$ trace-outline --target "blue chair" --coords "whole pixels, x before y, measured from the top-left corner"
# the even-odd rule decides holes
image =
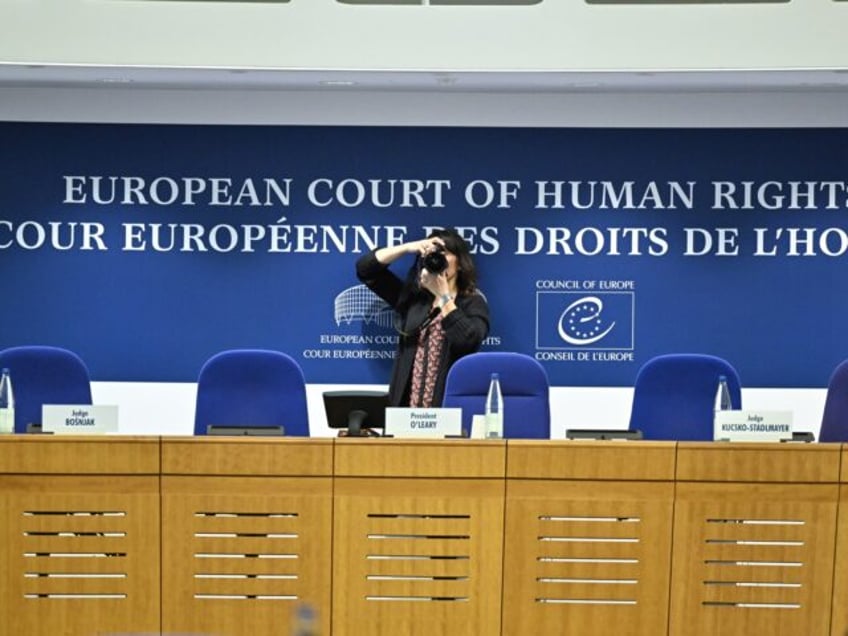
[[[495,372],[499,375],[504,404],[504,438],[550,439],[550,418],[549,381],[543,366],[529,355],[513,352],[478,352],[460,358],[451,366],[446,379],[445,393],[442,407],[462,407],[462,424],[464,429],[470,432],[473,414],[484,414],[485,400],[490,382],[491,374]]]
[[[25,433],[29,424],[42,424],[42,405],[49,404],[91,405],[92,401],[89,372],[85,364],[78,355],[66,349],[49,346],[19,346],[0,351],[0,369],[9,368],[15,400],[15,433]]]
[[[645,440],[709,441],[713,440],[713,424],[716,392],[720,375],[726,375],[733,409],[741,409],[741,385],[739,375],[732,365],[722,358],[703,354],[668,354],[652,358],[640,368],[635,381],[629,429],[641,431]]]
[[[206,434],[210,425],[225,426],[283,427],[285,436],[309,436],[309,429],[305,380],[301,367],[294,359],[282,352],[258,349],[238,349],[223,351],[213,356],[203,365],[198,376],[195,418],[195,435]]]
[[[848,359],[838,365],[833,372],[829,381],[819,437],[819,442],[848,442]]]

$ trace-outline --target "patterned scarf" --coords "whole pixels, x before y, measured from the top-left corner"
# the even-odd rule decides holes
[[[439,405],[433,405],[433,398],[436,382],[440,369],[440,364],[445,338],[445,334],[442,324],[442,317],[440,313],[428,326],[419,333],[416,352],[412,372],[412,379],[410,395],[410,407],[426,408]]]

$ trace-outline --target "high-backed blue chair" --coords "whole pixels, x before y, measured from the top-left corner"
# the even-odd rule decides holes
[[[701,354],[669,354],[655,357],[649,360],[640,368],[635,381],[629,429],[641,431],[645,440],[709,441],[713,439],[713,424],[716,393],[720,375],[726,375],[733,409],[741,409],[741,385],[738,373],[729,362],[716,356]]]
[[[848,359],[836,366],[829,380],[819,438],[819,442],[848,442]]]
[[[283,427],[286,436],[309,436],[309,429],[305,380],[302,370],[298,363],[287,354],[277,351],[258,349],[236,349],[221,352],[213,356],[203,365],[198,376],[195,418],[195,434],[202,435],[207,433],[209,425],[228,426]]]
[[[91,405],[92,401],[89,372],[83,360],[76,354],[66,349],[50,346],[19,346],[0,351],[0,369],[9,368],[15,400],[15,417],[14,432],[25,433],[29,424],[42,424],[42,405],[47,404]]]
[[[514,352],[478,352],[460,358],[452,366],[447,374],[443,407],[461,407],[463,428],[470,433],[473,414],[484,414],[486,397],[492,373],[498,373],[504,404],[504,438],[550,439],[550,418],[549,381],[543,366],[530,356]]]

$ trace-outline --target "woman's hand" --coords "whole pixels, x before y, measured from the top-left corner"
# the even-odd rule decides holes
[[[429,253],[438,249],[444,249],[444,241],[439,237],[432,237],[409,243],[409,252],[416,254],[420,257],[422,257]]]
[[[439,247],[444,248],[444,243],[442,239],[438,237],[434,237],[380,248],[376,250],[375,255],[378,261],[383,265],[387,265],[395,261],[400,258],[405,254],[413,254],[420,258]]]
[[[431,292],[436,298],[440,298],[444,295],[449,294],[450,288],[447,278],[446,271],[436,274],[430,272],[425,268],[421,268],[419,276],[419,283],[421,287]]]

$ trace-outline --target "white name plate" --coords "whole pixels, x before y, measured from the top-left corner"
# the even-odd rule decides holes
[[[74,434],[81,435],[118,433],[118,405],[42,405],[42,432],[58,434]]]
[[[460,437],[462,433],[462,425],[461,408],[417,408],[387,407],[385,413],[385,434],[398,438],[431,438]]]
[[[793,431],[793,413],[789,411],[759,411],[737,410],[716,411],[714,422],[714,441],[743,441],[778,442],[784,440],[791,440]]]

